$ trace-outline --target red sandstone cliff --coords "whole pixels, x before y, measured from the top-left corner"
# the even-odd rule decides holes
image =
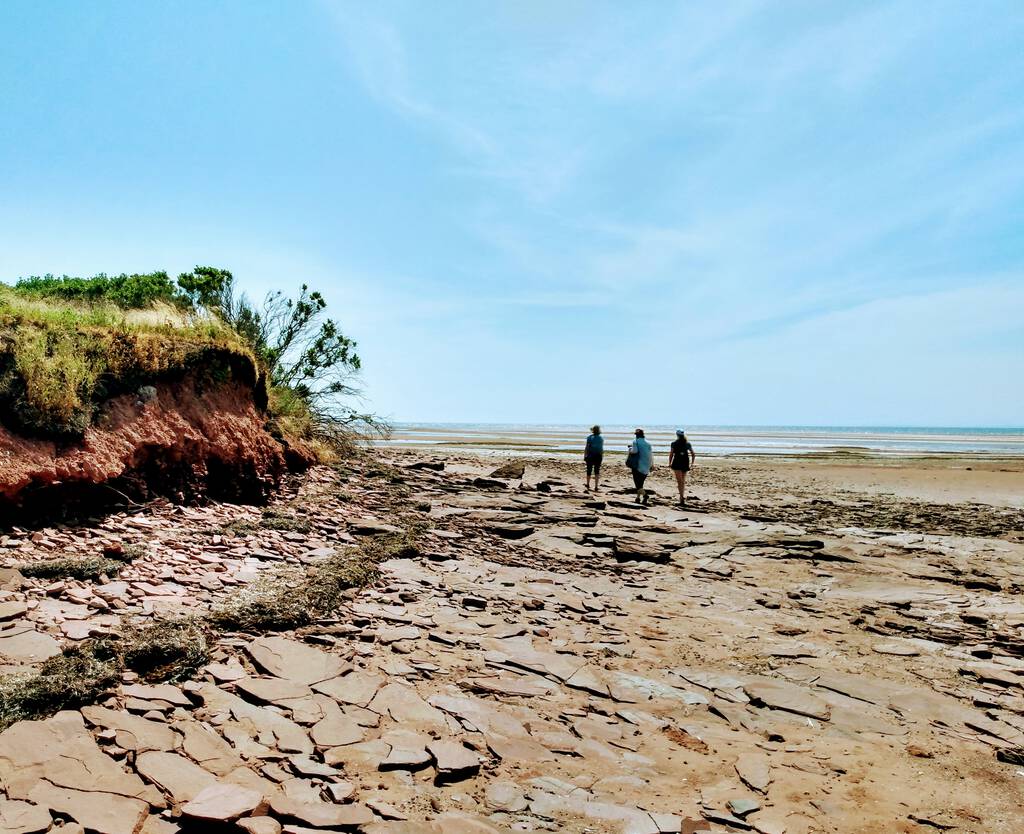
[[[96,485],[141,498],[162,495],[180,501],[208,494],[232,500],[260,501],[273,489],[286,469],[284,449],[266,430],[264,413],[255,405],[253,389],[237,381],[197,384],[194,374],[175,382],[157,382],[153,387],[107,400],[100,409],[98,418],[79,441],[65,443],[22,437],[0,423],[0,509],[31,505],[42,511],[41,503],[72,501]]]

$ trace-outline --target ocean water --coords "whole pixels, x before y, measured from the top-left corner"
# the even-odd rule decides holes
[[[945,455],[968,455],[984,457],[1024,457],[1024,428],[969,428],[794,426],[685,426],[697,455],[821,455],[866,454],[886,456]],[[581,452],[589,427],[560,425],[446,423],[421,424],[402,423],[394,425],[394,433],[386,445],[486,452],[513,451],[525,455],[573,454]],[[624,450],[633,436],[634,426],[602,426],[607,454]],[[657,451],[665,451],[675,436],[675,426],[645,426],[646,436]]]

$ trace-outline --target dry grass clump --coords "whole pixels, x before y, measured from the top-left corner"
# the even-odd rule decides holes
[[[129,626],[120,636],[91,639],[65,648],[62,653],[44,661],[35,673],[11,675],[0,679],[0,731],[18,721],[43,718],[63,709],[72,709],[94,703],[117,686],[124,670],[132,670],[149,682],[183,680],[192,677],[209,659],[208,643],[202,626],[194,620],[162,620],[141,626]]]
[[[120,678],[120,669],[113,654],[105,655],[92,640],[86,643],[69,647],[60,654],[45,660],[36,674],[21,674],[0,678],[0,731],[18,721],[42,718],[64,709],[73,709],[93,703],[116,686]]]
[[[243,535],[255,533],[262,529],[268,529],[287,532],[309,533],[313,528],[308,520],[297,515],[280,509],[271,508],[263,511],[259,519],[255,521],[245,520],[233,521],[221,528],[222,533],[232,535]]]
[[[334,555],[319,563],[306,574],[295,571],[282,571],[266,577],[238,592],[211,613],[208,621],[218,629],[253,633],[296,629],[334,615],[350,591],[369,585],[378,580],[380,575],[378,564],[392,558],[407,558],[417,554],[419,529],[410,529],[399,533],[365,539],[359,546]]]
[[[307,574],[291,571],[265,577],[235,594],[209,615],[209,622],[216,628],[250,633],[290,630],[309,625],[318,620],[335,614],[349,591],[369,585],[379,578],[379,569],[360,550],[352,550],[347,553],[336,555],[320,563]]]
[[[104,575],[110,577],[115,576],[124,566],[125,562],[100,556],[90,556],[86,557],[66,557],[42,560],[18,565],[17,569],[26,577],[54,580],[69,578],[81,580],[95,580]]]
[[[307,580],[303,573],[293,570],[282,570],[269,573],[233,594],[208,615],[208,620],[213,627],[223,630],[253,633],[264,631],[280,631],[298,628],[312,622],[312,615],[307,607],[302,591]]]
[[[202,624],[194,619],[159,620],[143,626],[131,626],[124,631],[119,641],[118,651],[123,667],[137,673],[148,682],[187,680],[194,675],[208,661],[210,656],[206,632]]]
[[[95,580],[102,576],[112,577],[117,575],[124,565],[146,555],[148,551],[144,545],[131,544],[121,547],[105,548],[103,556],[60,557],[21,564],[16,567],[23,576],[53,580],[69,578],[81,580]]]

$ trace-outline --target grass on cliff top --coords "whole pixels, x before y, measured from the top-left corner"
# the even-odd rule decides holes
[[[156,299],[143,308],[127,309],[109,300],[66,299],[0,285],[0,417],[17,429],[37,435],[56,437],[81,435],[94,419],[97,403],[110,396],[130,391],[161,377],[193,368],[203,369],[212,354],[236,356],[255,369],[255,359],[246,345],[231,329],[212,318],[186,315],[180,308]]]

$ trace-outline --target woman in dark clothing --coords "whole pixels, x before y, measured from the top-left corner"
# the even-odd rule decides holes
[[[587,437],[584,456],[584,461],[586,465],[586,488],[589,492],[591,475],[594,475],[594,490],[599,492],[599,480],[601,467],[603,459],[603,446],[604,442],[600,427],[596,425],[591,428],[591,434]]]
[[[679,506],[685,506],[685,490],[686,474],[691,468],[695,459],[695,453],[683,430],[677,430],[676,434],[677,438],[670,446],[669,459],[669,465],[675,475],[679,492]]]

